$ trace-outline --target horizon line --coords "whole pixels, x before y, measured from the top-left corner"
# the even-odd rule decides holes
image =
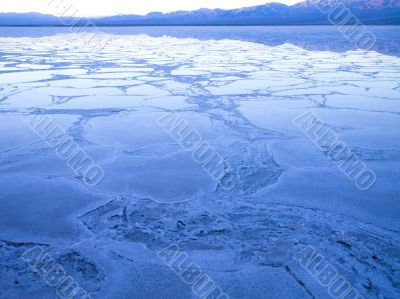
[[[122,13],[107,15],[85,16],[86,15],[77,16],[71,15],[73,16],[65,16],[67,18],[85,18],[90,19],[103,18],[119,16],[128,16],[132,15],[144,17],[154,13],[160,13],[165,15],[167,14],[179,12],[193,12],[201,10],[224,10],[228,11],[232,10],[245,9],[256,7],[263,6],[270,4],[278,4],[289,7],[293,7],[308,0],[300,0],[296,3],[292,4],[287,4],[279,2],[272,1],[266,2],[263,4],[247,6],[232,8],[211,8],[201,7],[196,9],[190,10],[180,9],[163,12],[161,11],[150,11],[146,13],[134,13],[134,12],[126,14],[127,13]],[[18,14],[35,14],[48,15],[63,18],[57,15],[50,13],[34,11],[26,12],[21,12],[9,11],[7,12],[0,12],[0,14],[4,13],[5,14],[9,13]]]

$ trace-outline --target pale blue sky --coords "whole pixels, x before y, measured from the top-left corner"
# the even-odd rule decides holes
[[[200,8],[222,8],[229,9],[264,4],[270,2],[278,2],[288,4],[292,4],[300,2],[302,0],[277,0],[273,1],[265,0],[0,0],[0,12],[37,12],[53,14],[57,14],[57,7],[65,7],[69,5],[73,6],[69,10],[71,14],[82,16],[100,16],[122,14],[145,14],[149,12],[156,11],[169,12],[179,10],[192,10]]]

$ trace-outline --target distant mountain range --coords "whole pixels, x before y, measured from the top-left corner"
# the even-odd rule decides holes
[[[326,14],[322,13],[316,6],[316,4],[322,5],[328,9],[334,7],[338,1],[343,3],[363,24],[372,25],[400,25],[400,0],[307,0],[298,4],[290,6],[278,3],[270,3],[263,5],[230,10],[216,9],[201,9],[193,11],[179,11],[168,13],[153,12],[143,16],[139,15],[121,15],[97,18],[82,19],[76,18],[59,18],[58,16],[35,13],[0,13],[0,26],[63,26],[73,24],[76,26],[82,26],[89,21],[98,26],[127,26],[150,25],[329,25],[330,23]]]

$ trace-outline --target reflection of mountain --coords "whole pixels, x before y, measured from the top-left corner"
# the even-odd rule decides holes
[[[201,40],[215,40],[228,39],[245,41],[263,44],[270,46],[277,46],[287,43],[295,45],[311,51],[322,51],[343,52],[356,50],[356,45],[345,37],[336,27],[330,26],[286,26],[276,27],[260,26],[248,27],[244,26],[234,27],[223,27],[219,26],[213,27],[191,26],[178,27],[170,26],[168,27],[152,26],[150,27],[104,27],[96,29],[101,32],[112,35],[126,35],[145,34],[155,37],[169,36],[179,38],[193,38]],[[383,54],[396,56],[400,56],[400,31],[397,26],[369,26],[368,28],[376,37],[377,42],[374,50]],[[26,28],[0,28],[0,37],[40,37],[59,34],[60,33],[71,33],[68,28],[51,27],[43,28],[35,28],[27,31]]]
[[[241,27],[141,27],[101,28],[101,31],[112,34],[145,34],[156,37],[169,36],[180,38],[193,38],[201,40],[214,40],[229,39],[245,41],[263,44],[270,46],[278,46],[287,43],[312,51],[320,51],[343,52],[357,50],[357,46],[354,42],[347,39],[336,27],[330,26],[298,26],[266,27],[260,26],[250,27],[243,26]],[[369,26],[368,30],[376,36],[376,43],[373,50],[383,54],[395,56],[400,56],[400,31],[397,26]]]
[[[298,4],[292,6],[288,6],[277,3],[270,3],[263,5],[230,10],[214,9],[201,9],[194,11],[179,11],[165,14],[157,12],[151,13],[144,16],[134,15],[122,15],[100,18],[94,18],[90,20],[95,24],[100,26],[157,25],[263,25],[330,24],[327,15],[321,12],[317,7],[329,8],[334,7],[337,2],[342,2],[365,24],[400,24],[400,0],[307,0]],[[29,14],[0,14],[0,25],[64,25],[57,17],[49,15],[42,15],[33,13]],[[71,19],[66,20],[68,24],[86,24],[87,20]]]

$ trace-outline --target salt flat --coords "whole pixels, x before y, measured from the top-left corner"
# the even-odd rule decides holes
[[[338,47],[322,50],[289,41],[271,45],[264,41],[224,36],[226,28],[215,39],[216,27],[208,39],[206,28],[199,39],[199,28],[193,28],[193,37],[179,34],[155,33],[158,29],[105,29],[111,40],[103,49],[95,50],[85,47],[79,36],[65,32],[36,37],[32,28],[32,37],[0,33],[0,97],[0,298],[55,298],[56,292],[25,265],[21,257],[26,250],[42,244],[79,284],[94,298],[199,298],[155,254],[170,244],[177,244],[232,298],[330,298],[328,291],[293,260],[293,255],[305,246],[314,246],[364,298],[398,298],[400,294],[400,183],[400,61],[396,54],[352,49],[334,34]],[[309,111],[318,116],[376,173],[377,181],[370,190],[360,191],[292,121]],[[88,186],[23,119],[35,115],[47,116],[58,126],[104,170],[104,178],[95,186]],[[222,180],[215,180],[158,121],[170,113],[176,113],[224,158],[226,175],[233,173],[238,179],[230,190],[222,188]],[[398,28],[384,27],[375,30],[385,37],[398,34]],[[325,37],[332,29],[312,28],[314,33]],[[252,28],[240,28],[241,35]]]

